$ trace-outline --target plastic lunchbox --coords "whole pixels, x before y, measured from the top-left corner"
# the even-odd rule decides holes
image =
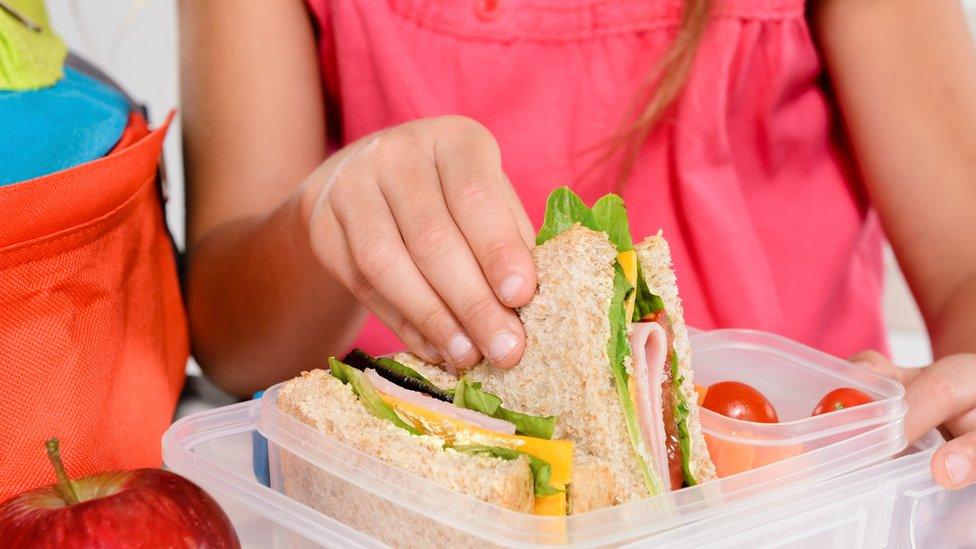
[[[718,330],[698,333],[692,338],[695,383],[706,387],[725,380],[745,382],[760,391],[773,403],[780,421],[772,424],[748,422],[729,418],[706,409],[701,410],[703,434],[720,477],[727,477],[795,457],[789,470],[807,475],[815,468],[828,467],[835,474],[893,454],[905,446],[900,436],[906,409],[903,402],[904,390],[899,384],[868,371],[855,368],[849,363],[772,334],[746,330]],[[811,418],[811,413],[825,393],[840,387],[854,387],[872,396],[875,402]]]
[[[705,521],[648,537],[633,545],[676,548],[697,547],[792,547],[818,549],[826,547],[851,548],[956,548],[976,546],[976,486],[960,491],[949,491],[937,485],[931,476],[929,466],[932,454],[944,440],[937,431],[932,431],[895,459],[820,483],[810,484],[753,499],[730,512]]]
[[[739,421],[702,410],[702,427],[718,461],[749,470],[701,485],[588,514],[566,517],[538,517],[509,511],[443,488],[352,449],[276,410],[277,387],[270,388],[261,399],[191,416],[174,424],[163,439],[166,465],[212,492],[232,517],[245,545],[286,547],[311,545],[372,546],[381,542],[404,546],[442,546],[455,543],[506,546],[540,546],[566,544],[600,546],[647,542],[666,543],[724,544],[737,532],[746,537],[760,531],[752,518],[772,513],[760,524],[815,529],[828,523],[794,517],[797,513],[816,513],[821,487],[840,490],[837,501],[864,497],[830,481],[857,470],[871,471],[873,481],[893,491],[886,475],[901,474],[912,456],[890,460],[905,447],[903,389],[897,383],[776,335],[741,330],[720,330],[692,336],[696,382],[704,386],[723,380],[743,381],[762,391],[775,405],[782,423],[760,424]],[[875,397],[871,404],[810,418],[809,413],[824,393],[839,387],[855,387]],[[271,487],[263,486],[253,475],[251,436],[256,430],[268,440]],[[913,448],[919,456],[934,443]],[[920,482],[931,482],[926,468]],[[850,475],[866,481],[863,471]]]

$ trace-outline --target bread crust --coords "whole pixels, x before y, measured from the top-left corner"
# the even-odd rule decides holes
[[[429,479],[441,485],[515,511],[532,513],[534,505],[534,483],[527,459],[523,456],[511,461],[483,455],[469,455],[443,448],[444,441],[438,437],[423,435],[413,435],[386,420],[375,417],[361,404],[350,388],[324,370],[315,370],[303,374],[285,384],[278,394],[276,404],[279,409],[306,424],[349,446],[393,465]]]
[[[613,473],[605,462],[584,454],[574,456],[573,482],[567,487],[570,514],[580,514],[605,508],[613,505],[614,482]]]
[[[570,489],[574,515],[650,496],[631,446],[607,351],[610,329],[608,312],[613,295],[614,264],[618,253],[606,234],[577,225],[533,250],[539,284],[535,297],[518,312],[526,330],[527,344],[521,363],[509,370],[498,370],[483,362],[464,374],[470,379],[482,382],[486,390],[499,396],[508,408],[536,415],[557,415],[555,438],[568,438],[575,442],[574,479]],[[675,336],[675,347],[684,380],[680,388],[689,407],[693,475],[699,483],[717,478],[701,430],[697,400],[691,369],[691,351],[668,244],[660,233],[635,246],[648,288],[663,299]],[[414,369],[442,388],[453,387],[458,377],[405,352],[393,358]]]
[[[605,464],[612,474],[612,502],[618,504],[650,496],[633,451],[607,353],[607,344],[611,334],[608,312],[614,291],[613,282],[617,251],[606,234],[577,225],[536,248],[533,252],[539,284],[536,294],[519,312],[527,337],[526,348],[519,364],[509,370],[499,370],[483,362],[465,374],[470,378],[483,383],[486,390],[500,396],[507,407],[535,415],[558,416],[555,437],[573,439],[577,455],[588,455]]]
[[[651,292],[661,297],[673,331],[675,351],[678,357],[679,371],[683,378],[680,390],[689,409],[688,423],[692,453],[690,464],[694,478],[699,484],[717,478],[716,472],[703,437],[700,421],[700,409],[694,385],[690,346],[687,328],[684,318],[682,302],[679,296],[676,276],[673,270],[670,248],[661,231],[657,235],[650,236],[636,246],[638,260],[641,266],[645,280]]]

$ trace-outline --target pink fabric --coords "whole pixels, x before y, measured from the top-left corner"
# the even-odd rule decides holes
[[[629,209],[632,232],[638,240],[662,228],[671,245],[688,323],[700,328],[745,327],[772,331],[842,356],[867,348],[886,348],[880,312],[882,234],[842,144],[840,122],[822,86],[823,69],[804,17],[804,0],[718,0],[688,84],[668,119],[644,146],[635,171],[622,192]],[[681,0],[308,0],[317,26],[333,143],[338,146],[381,128],[418,118],[457,112],[485,123],[499,141],[506,170],[536,227],[540,224],[547,195],[556,186],[569,184],[589,202],[616,188],[607,178],[577,182],[592,159],[584,151],[611,134],[647,72],[672,40],[680,16]],[[355,344],[381,354],[403,346],[372,317]]]

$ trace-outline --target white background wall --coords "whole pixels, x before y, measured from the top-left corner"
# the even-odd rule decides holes
[[[162,121],[166,113],[178,104],[177,51],[175,4],[172,0],[47,0],[52,24],[72,49],[97,64],[127,88],[134,97],[148,105],[153,123]],[[928,342],[917,310],[890,252],[888,256],[888,283],[885,290],[885,307],[895,360],[905,364],[923,364],[929,360]],[[183,190],[179,119],[170,130],[165,149],[165,159],[171,187],[171,198],[166,211],[178,244],[183,245]],[[976,29],[976,0],[962,0],[972,23]]]

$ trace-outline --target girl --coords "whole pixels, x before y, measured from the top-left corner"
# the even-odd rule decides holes
[[[466,368],[484,357],[501,369],[517,363],[526,342],[514,308],[527,303],[536,287],[530,249],[550,189],[569,183],[589,201],[612,190],[624,195],[637,238],[663,228],[672,245],[689,323],[703,329],[734,326],[774,331],[842,356],[886,346],[880,312],[882,225],[908,278],[927,322],[937,361],[910,380],[876,352],[856,358],[907,383],[909,439],[942,424],[956,437],[935,454],[931,470],[940,483],[958,489],[976,480],[976,356],[976,270],[976,58],[960,7],[955,1],[725,0],[318,0],[267,3],[241,0],[181,5],[184,128],[189,196],[188,303],[195,354],[209,375],[227,389],[244,394],[312,367],[355,344],[377,354],[404,346],[429,360]]]

